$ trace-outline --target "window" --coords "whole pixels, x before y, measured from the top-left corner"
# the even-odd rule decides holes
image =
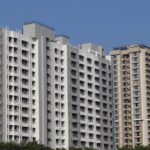
[[[99,70],[97,69],[95,69],[95,74],[99,74]]]
[[[14,43],[17,44],[18,40],[17,38],[14,38]]]
[[[92,86],[92,83],[86,83],[88,84],[88,88],[90,88],[91,90]]]
[[[93,109],[92,108],[88,108],[88,113],[92,113],[93,111]]]
[[[71,57],[75,59],[76,57],[76,53],[71,52]]]
[[[35,68],[35,64],[36,63],[32,62],[32,68]]]
[[[77,101],[77,96],[72,96],[72,101]]]
[[[25,57],[29,56],[28,55],[28,51],[24,50],[22,50],[22,55]]]
[[[85,112],[85,107],[81,106],[80,107],[80,111]]]
[[[84,57],[81,55],[79,55],[79,60],[82,61],[84,60]]]
[[[74,76],[76,76],[76,70],[71,70],[71,74]]]
[[[88,102],[89,105],[92,105],[93,103],[93,101],[89,99]]]
[[[17,63],[18,63],[18,58],[16,57],[14,57],[14,62]]]
[[[77,88],[73,87],[72,86],[72,91],[73,93],[77,93]]]
[[[76,62],[75,61],[71,61],[71,65],[72,67],[76,67]]]
[[[84,64],[79,64],[80,69],[84,69]]]
[[[13,38],[12,37],[8,37],[8,41],[11,42],[12,42]]]
[[[81,72],[79,73],[80,77],[84,78],[84,73]]]
[[[17,92],[18,92],[19,88],[20,87],[14,86],[14,91]]]
[[[102,76],[105,77],[106,77],[107,73],[104,71],[102,71]]]
[[[95,61],[95,65],[98,66],[99,66],[99,62],[97,61]]]
[[[18,52],[18,48],[16,47],[14,47],[14,53],[17,54]]]
[[[13,57],[11,56],[9,56],[9,62],[12,63],[13,61]]]
[[[58,50],[59,49],[55,48],[55,54],[58,54]]]
[[[24,66],[28,66],[28,61],[24,59],[22,59],[22,65]]]
[[[77,110],[77,105],[72,105],[72,110]]]
[[[84,98],[80,98],[80,103],[84,103],[85,101],[85,99]]]
[[[33,44],[31,46],[33,50],[35,48],[35,44]]]
[[[80,90],[80,94],[84,95],[85,94],[85,90],[81,89]]]
[[[72,113],[72,115],[73,119],[77,119],[77,114],[76,113]]]
[[[92,80],[92,75],[87,75],[88,80]]]
[[[35,53],[32,53],[32,57],[34,60],[35,56]]]
[[[92,59],[88,58],[87,57],[87,61],[90,65],[92,63]]]
[[[64,51],[61,50],[61,56],[65,55],[64,54]]]
[[[100,78],[99,80],[99,77],[95,77],[95,81],[98,82],[99,82]]]
[[[92,67],[88,66],[87,67],[87,71],[91,72],[92,71]]]
[[[105,69],[106,69],[106,64],[102,63],[102,68]]]
[[[28,47],[28,42],[23,40],[22,43],[23,48],[24,47]]]

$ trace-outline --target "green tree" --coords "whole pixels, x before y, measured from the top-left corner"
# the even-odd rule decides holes
[[[33,142],[25,143],[23,142],[19,144],[11,142],[6,143],[2,142],[0,144],[0,150],[52,150],[52,149],[45,146],[41,144],[36,143],[38,142]]]
[[[144,146],[141,145],[137,146],[133,147],[135,148],[129,147],[124,147],[117,149],[120,150],[150,150],[150,145]]]
[[[135,150],[131,147],[124,146],[124,147],[117,149],[120,150]]]
[[[70,147],[69,150],[97,150],[95,149],[86,147],[84,148],[80,148]]]

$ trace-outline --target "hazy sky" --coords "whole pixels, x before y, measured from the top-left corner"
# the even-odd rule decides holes
[[[6,25],[15,30],[22,29],[22,23],[29,21],[38,21],[48,25],[55,28],[56,34],[65,34],[71,37],[71,44],[77,45],[86,42],[91,42],[103,46],[107,51],[112,49],[115,46],[117,46],[129,44],[142,43],[150,45],[150,0],[1,0],[0,7],[0,26],[5,27]]]

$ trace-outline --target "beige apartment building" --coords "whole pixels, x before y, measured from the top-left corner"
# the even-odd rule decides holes
[[[114,142],[116,147],[129,146],[142,145],[146,145],[150,144],[150,47],[143,45],[132,45],[116,48],[111,52],[112,67],[113,89],[113,103],[114,113],[113,111],[114,117]]]

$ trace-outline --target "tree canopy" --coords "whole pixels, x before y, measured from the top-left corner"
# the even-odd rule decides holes
[[[36,142],[31,142],[25,143],[23,142],[19,144],[12,142],[0,142],[0,150],[52,150],[54,149],[45,146],[41,144],[39,144]],[[69,150],[94,150],[96,149],[88,148],[80,148],[70,147]],[[63,149],[59,149],[62,150],[66,150],[65,148],[61,148]]]
[[[52,150],[52,149],[45,146],[41,144],[39,144],[36,142],[22,143],[19,144],[11,142],[5,143],[6,142],[1,142],[0,145],[0,150]]]
[[[134,148],[130,147],[124,147],[118,149],[120,150],[150,150],[150,145],[146,145],[148,146],[135,146]]]

